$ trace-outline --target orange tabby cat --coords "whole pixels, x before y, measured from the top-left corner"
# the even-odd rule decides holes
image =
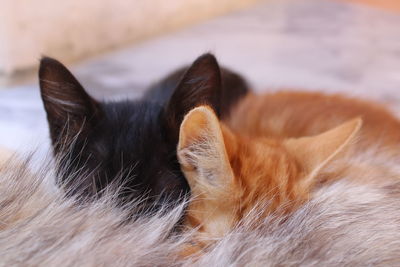
[[[189,205],[186,220],[188,226],[198,228],[199,232],[197,243],[199,247],[206,246],[201,241],[223,236],[257,207],[262,207],[258,217],[260,219],[274,212],[288,213],[312,197],[313,189],[327,182],[344,177],[352,177],[351,173],[355,171],[364,181],[378,177],[385,179],[400,177],[383,168],[378,160],[375,166],[370,161],[365,161],[359,156],[373,148],[375,155],[387,155],[390,159],[397,155],[397,150],[400,139],[400,122],[384,108],[378,104],[336,96],[329,96],[317,93],[282,92],[263,96],[249,95],[237,107],[227,124],[220,123],[211,109],[205,106],[196,108],[187,114],[181,126],[178,148],[178,157],[194,198]],[[186,253],[191,254],[199,248],[193,245]]]

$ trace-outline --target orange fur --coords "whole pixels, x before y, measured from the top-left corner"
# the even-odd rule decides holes
[[[400,142],[400,122],[379,104],[336,96],[331,96],[315,93],[282,92],[263,96],[249,95],[240,103],[226,124],[218,122],[217,118],[208,107],[200,107],[192,110],[185,118],[181,126],[180,139],[178,147],[178,156],[184,173],[188,180],[194,198],[189,205],[186,222],[189,227],[198,227],[199,233],[197,243],[187,251],[193,251],[207,245],[201,241],[223,236],[259,205],[260,221],[271,213],[292,211],[311,197],[314,188],[328,181],[339,177],[339,167],[334,174],[325,172],[326,166],[334,164],[336,159],[351,157],[370,146],[378,143],[383,147],[382,151],[391,154],[397,150],[393,147]],[[357,167],[352,167],[345,170],[350,171]]]
[[[284,138],[308,136],[314,135],[335,127],[348,120],[357,117],[361,117],[363,121],[363,128],[359,148],[370,145],[371,141],[375,143],[379,141],[381,145],[391,145],[400,143],[400,123],[384,106],[377,103],[350,98],[339,95],[326,95],[321,93],[295,92],[286,91],[262,95],[248,94],[243,101],[238,104],[227,123],[231,129],[245,135],[253,137],[262,136],[266,136],[276,138]]]

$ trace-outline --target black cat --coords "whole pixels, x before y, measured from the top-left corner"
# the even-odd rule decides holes
[[[149,89],[141,99],[112,102],[99,102],[89,95],[66,67],[56,60],[45,57],[41,61],[39,74],[41,93],[49,125],[51,138],[55,155],[63,160],[60,166],[60,180],[69,193],[84,197],[98,196],[110,184],[124,185],[120,195],[123,202],[136,198],[143,198],[144,210],[158,210],[162,205],[175,203],[190,190],[181,170],[176,157],[176,146],[178,141],[180,124],[185,114],[194,107],[206,103],[213,107],[220,118],[228,116],[232,106],[248,92],[247,84],[240,76],[224,68],[220,68],[214,56],[210,54],[201,55],[189,68],[180,69]]]

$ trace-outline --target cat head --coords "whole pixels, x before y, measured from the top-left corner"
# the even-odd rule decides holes
[[[51,138],[55,154],[63,159],[60,174],[60,180],[70,194],[77,194],[81,196],[96,196],[111,183],[119,185],[123,184],[122,199],[146,198],[148,205],[157,208],[157,204],[175,201],[188,192],[188,185],[180,170],[176,155],[176,147],[179,135],[179,128],[185,114],[194,107],[203,104],[209,104],[219,115],[223,107],[223,94],[220,68],[214,56],[205,54],[198,59],[174,81],[171,95],[165,99],[145,98],[134,101],[100,102],[91,97],[68,69],[58,61],[50,58],[42,58],[39,73],[41,94],[48,120]],[[165,92],[159,91],[156,95],[165,95]],[[159,90],[170,90],[161,87]]]
[[[180,138],[177,151],[182,170],[187,178],[193,197],[189,205],[187,213],[187,223],[193,227],[199,227],[200,231],[212,237],[219,237],[225,234],[230,230],[245,216],[251,212],[259,205],[263,203],[260,218],[278,210],[287,205],[287,211],[307,200],[314,186],[322,180],[321,174],[324,167],[332,161],[335,157],[340,156],[354,139],[361,126],[361,119],[354,119],[328,131],[315,136],[280,140],[265,138],[247,138],[234,133],[218,121],[217,115],[207,106],[201,106],[194,109],[187,114],[180,128]]]

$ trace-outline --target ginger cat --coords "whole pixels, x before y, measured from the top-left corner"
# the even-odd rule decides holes
[[[194,197],[188,208],[186,220],[187,225],[198,229],[198,239],[184,251],[184,255],[191,254],[207,244],[206,240],[221,237],[230,231],[255,209],[260,208],[255,223],[272,213],[291,212],[311,198],[314,189],[330,181],[352,176],[353,172],[366,174],[353,177],[365,177],[364,182],[375,177],[386,179],[400,177],[397,173],[381,168],[381,161],[372,166],[371,161],[364,161],[357,157],[371,148],[378,154],[386,155],[391,159],[397,155],[397,150],[400,139],[400,123],[391,113],[378,104],[336,96],[332,96],[316,93],[281,92],[262,96],[256,95],[248,95],[233,112],[231,118],[224,123],[220,122],[212,110],[206,106],[197,107],[187,114],[180,128],[180,138],[178,146],[178,158]],[[353,158],[359,159],[354,162],[350,163]]]

